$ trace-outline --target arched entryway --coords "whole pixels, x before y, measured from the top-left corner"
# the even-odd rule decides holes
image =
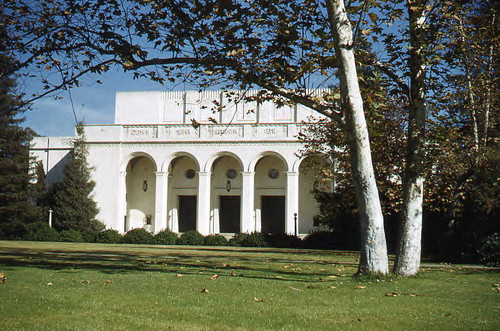
[[[156,180],[155,171],[156,173],[156,166],[152,158],[147,155],[141,155],[133,158],[128,162],[126,169],[126,212],[125,231],[136,228],[143,228],[154,233],[155,227],[155,202]]]
[[[226,153],[214,160],[211,170],[212,177],[211,184],[211,210],[212,212],[211,223],[209,227],[209,233],[236,233],[241,232],[241,206],[242,184],[242,175],[243,167],[241,161],[235,155]]]
[[[168,182],[168,193],[167,212],[168,218],[167,227],[173,231],[182,233],[192,230],[196,230],[198,197],[199,166],[195,158],[188,154],[180,154],[171,161],[168,170],[169,175]]]
[[[285,161],[279,155],[271,154],[266,155],[259,159],[255,167],[255,192],[256,226],[256,230],[265,233],[285,233],[286,227],[286,188],[287,182],[286,173],[287,169]]]
[[[299,233],[304,234],[312,232],[319,229],[318,217],[320,213],[319,206],[314,196],[314,190],[319,190],[327,192],[332,189],[331,176],[331,165],[327,160],[324,155],[319,154],[306,157],[300,164],[299,169],[299,210],[298,214],[299,226]]]

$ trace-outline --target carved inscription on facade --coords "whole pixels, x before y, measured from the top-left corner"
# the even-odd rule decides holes
[[[209,132],[209,136],[214,137],[218,136],[235,138],[238,137],[243,137],[243,127],[241,126],[234,127],[222,126],[210,126],[208,132]]]
[[[271,126],[267,125],[265,126],[254,126],[252,131],[254,139],[255,138],[264,138],[262,139],[271,138],[282,138],[287,137],[288,133],[288,127],[285,125],[273,125]]]
[[[199,137],[199,129],[193,127],[189,125],[169,125],[165,126],[165,135],[167,138],[178,139],[191,139]]]
[[[126,137],[133,140],[156,139],[158,136],[158,130],[157,126],[124,126]]]

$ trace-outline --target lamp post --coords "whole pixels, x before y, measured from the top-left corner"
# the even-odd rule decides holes
[[[294,213],[294,217],[295,229],[295,236],[298,237],[298,222],[297,213]]]
[[[49,217],[48,219],[49,223],[49,227],[52,227],[52,220],[53,210],[51,209],[49,209]]]

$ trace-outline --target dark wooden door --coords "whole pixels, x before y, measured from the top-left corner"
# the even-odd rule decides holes
[[[261,220],[262,232],[265,233],[280,234],[285,232],[285,196],[261,196]]]
[[[196,230],[196,225],[197,203],[197,196],[179,196],[179,209],[178,213],[179,227],[179,232],[186,232],[192,230]]]
[[[240,196],[220,196],[219,224],[221,233],[236,233],[240,232]]]

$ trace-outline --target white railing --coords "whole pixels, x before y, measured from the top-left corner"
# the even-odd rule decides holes
[[[195,126],[188,124],[139,125],[92,125],[86,126],[86,137],[88,142],[116,142],[169,141],[296,141],[297,134],[303,125],[294,123],[262,123],[254,124],[234,124],[230,125],[220,124],[202,124]]]

